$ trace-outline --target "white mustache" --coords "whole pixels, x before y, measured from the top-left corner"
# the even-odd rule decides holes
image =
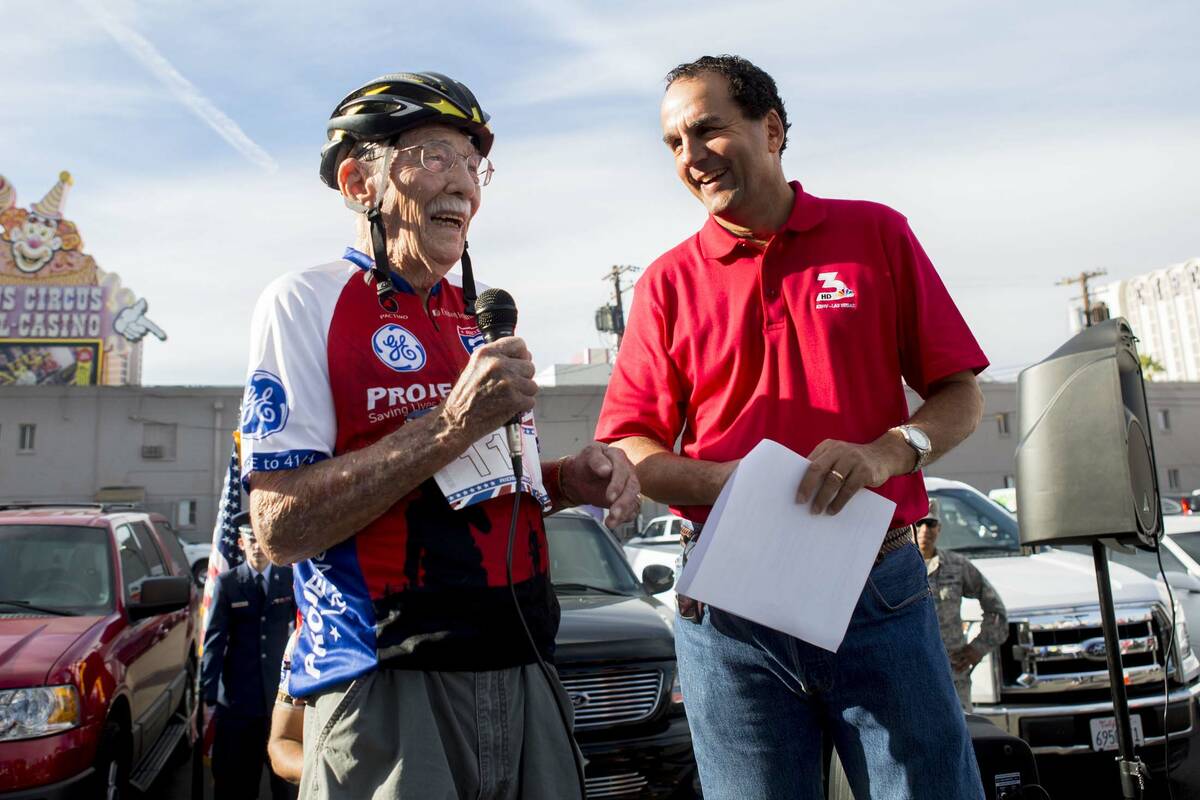
[[[435,199],[430,205],[427,212],[429,216],[441,214],[452,214],[461,216],[464,221],[470,219],[471,213],[470,203],[460,198],[447,197],[443,198]]]

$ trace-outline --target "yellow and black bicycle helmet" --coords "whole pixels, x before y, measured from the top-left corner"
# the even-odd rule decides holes
[[[363,141],[388,142],[403,132],[424,124],[436,123],[462,128],[471,138],[482,156],[489,155],[494,138],[488,125],[489,115],[482,110],[473,93],[463,84],[437,72],[401,72],[381,76],[354,90],[338,103],[327,125],[328,140],[321,152],[320,175],[323,183],[337,190],[337,166],[355,143]],[[386,233],[381,204],[382,194],[372,207],[366,208],[347,200],[347,206],[365,215],[369,223],[374,265],[364,277],[375,285],[381,305],[386,304],[394,289],[386,245]],[[476,293],[470,257],[465,243],[461,259],[465,312],[473,316]]]
[[[488,125],[489,115],[482,110],[473,93],[463,84],[437,72],[401,72],[381,76],[354,90],[338,103],[327,125],[328,140],[321,153],[320,175],[323,183],[337,190],[337,165],[351,146],[360,141],[387,141],[407,130],[429,123],[445,124],[463,129],[473,140],[481,155],[487,156],[493,144],[493,134]]]

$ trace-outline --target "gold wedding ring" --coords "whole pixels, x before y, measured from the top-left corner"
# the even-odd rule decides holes
[[[834,477],[840,482],[844,482],[846,478],[842,474],[835,469],[829,469],[829,474]]]

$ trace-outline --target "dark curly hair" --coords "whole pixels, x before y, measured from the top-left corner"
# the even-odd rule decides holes
[[[739,56],[726,54],[718,56],[703,56],[697,60],[679,65],[666,74],[666,83],[668,87],[677,80],[697,78],[706,73],[722,75],[727,80],[731,97],[747,118],[757,120],[764,118],[771,109],[775,110],[779,116],[784,130],[784,137],[780,149],[781,154],[786,147],[789,125],[783,102],[779,96],[776,84],[770,75],[746,59]]]

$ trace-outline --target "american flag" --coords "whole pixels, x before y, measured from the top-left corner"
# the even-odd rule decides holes
[[[208,612],[212,603],[216,576],[244,562],[244,554],[237,544],[239,534],[232,523],[233,518],[242,511],[242,500],[239,447],[240,435],[235,431],[233,450],[223,485],[222,495],[215,525],[200,613],[198,656],[202,658]],[[209,758],[215,737],[215,719],[209,718],[205,720],[202,751],[205,758]]]
[[[243,510],[239,456],[239,436],[235,432],[233,451],[223,485],[223,490],[213,535],[213,539],[201,607],[200,633],[201,655],[209,609],[213,600],[213,594],[216,576],[244,562],[244,554],[237,544],[239,535],[232,522],[233,518]]]

